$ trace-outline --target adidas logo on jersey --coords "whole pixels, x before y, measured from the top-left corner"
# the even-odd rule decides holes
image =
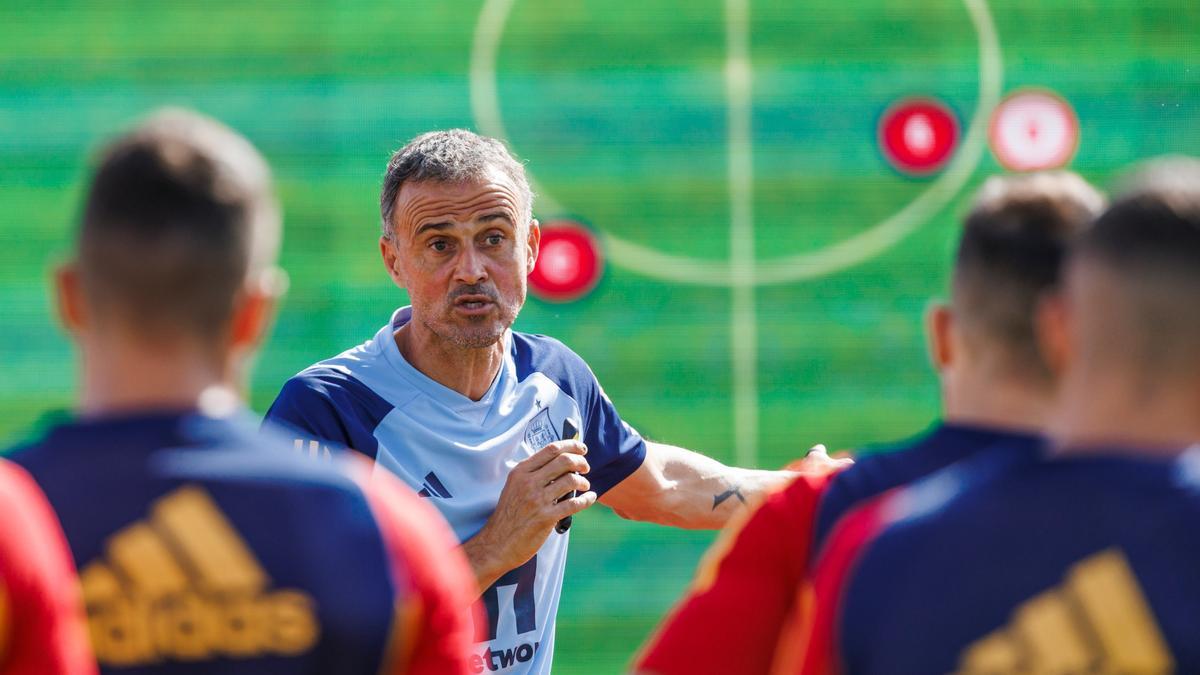
[[[431,471],[426,475],[422,484],[422,489],[417,493],[421,497],[433,497],[445,499],[453,498],[452,495],[436,475]]]
[[[316,644],[320,631],[314,600],[300,589],[271,590],[271,579],[211,497],[197,486],[184,486],[152,503],[149,518],[125,527],[106,540],[105,558],[88,563],[80,573],[93,647],[100,664],[107,667],[129,667],[159,663],[165,660],[193,662],[216,658],[242,659],[268,655],[291,656],[306,652]]]
[[[1016,609],[1009,624],[972,644],[962,653],[959,675],[999,675],[1011,673],[1124,673],[1146,675],[1174,672],[1173,659],[1135,576],[1123,554],[1118,549],[1109,549],[1085,559],[1071,567],[1064,583],[1025,602]]]

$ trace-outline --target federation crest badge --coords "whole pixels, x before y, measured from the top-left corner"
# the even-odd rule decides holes
[[[548,407],[541,411],[530,420],[525,431],[525,442],[531,451],[536,452],[550,443],[560,440],[555,430],[554,425],[550,417],[550,411]]]

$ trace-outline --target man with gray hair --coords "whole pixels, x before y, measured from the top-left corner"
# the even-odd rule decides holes
[[[389,275],[411,298],[369,342],[308,368],[287,382],[267,417],[292,427],[307,440],[330,441],[359,449],[429,498],[451,522],[475,573],[488,619],[471,659],[474,671],[549,673],[553,652],[553,630],[566,559],[569,517],[600,500],[625,518],[690,528],[720,528],[745,504],[794,477],[795,473],[736,469],[685,449],[647,441],[621,419],[585,362],[557,340],[510,330],[526,297],[527,277],[538,255],[540,229],[531,215],[532,194],[523,169],[500,142],[461,129],[422,134],[392,156],[380,196],[384,231],[378,244]]]

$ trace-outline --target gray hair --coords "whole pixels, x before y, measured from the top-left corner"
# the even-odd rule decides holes
[[[513,181],[521,201],[519,217],[527,224],[531,218],[533,194],[522,163],[515,158],[501,141],[463,129],[452,129],[424,133],[414,138],[393,154],[388,164],[381,191],[380,204],[383,237],[390,239],[394,233],[394,214],[396,198],[405,181],[417,182],[430,181],[445,183],[473,182],[485,178],[490,168],[498,169]]]

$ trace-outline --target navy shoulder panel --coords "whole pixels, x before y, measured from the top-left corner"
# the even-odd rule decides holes
[[[917,478],[926,470],[926,466],[910,461],[911,447],[905,446],[856,458],[855,464],[838,474],[830,483],[821,499],[813,532],[812,552],[818,553],[838,520],[852,509],[865,501]]]
[[[534,373],[540,373],[553,381],[569,394],[578,399],[576,392],[584,392],[594,386],[595,378],[584,360],[560,341],[549,336],[512,332],[512,346],[518,381],[523,381]]]
[[[373,458],[377,455],[378,445],[373,430],[394,407],[359,380],[341,369],[325,366],[314,366],[289,379],[284,385],[265,417],[266,422],[302,435],[301,440],[316,440],[354,449]]]
[[[640,434],[622,420],[584,360],[558,340],[545,336],[512,332],[512,352],[518,381],[523,381],[535,373],[539,373],[551,380],[564,392],[575,400],[583,415],[583,441],[589,450],[588,461],[592,468],[587,477],[593,490],[599,497],[640,467],[645,456],[646,446]]]
[[[818,552],[839,519],[857,506],[892,489],[922,478],[992,447],[1003,446],[1015,457],[1022,458],[1036,454],[1042,442],[1035,436],[998,429],[950,424],[939,424],[929,431],[907,442],[863,456],[855,464],[834,478],[820,504],[814,531],[813,551]]]
[[[101,617],[122,616],[121,632],[96,647],[103,670],[189,669],[238,675],[310,672],[378,673],[399,589],[393,576],[389,555],[365,494],[354,476],[348,453],[335,452],[322,462],[292,451],[292,441],[267,430],[261,434],[254,422],[185,414],[106,421],[84,421],[52,430],[43,441],[20,451],[57,514],[78,568],[106,570],[122,563],[114,559],[114,544],[123,533],[148,530],[151,542],[171,541],[169,561],[155,560],[157,565],[188,571],[185,591],[187,600],[219,617],[254,617],[273,610],[272,597],[302,598],[304,602],[288,603],[290,619],[315,625],[302,645],[283,655],[258,638],[257,628],[231,633],[222,628],[205,637],[205,653],[188,658],[197,664],[178,665],[169,649],[142,631],[168,620],[156,608],[178,606],[173,603],[139,603],[136,576],[117,574],[119,590],[96,601]],[[253,574],[266,580],[251,592],[210,591],[196,552],[209,551],[231,575]],[[225,644],[227,640],[258,645],[252,651]],[[161,516],[164,503],[173,504],[170,517]],[[148,662],[128,663],[130,653]]]
[[[1123,635],[1139,636],[1157,632],[1175,659],[1174,672],[1200,672],[1200,653],[1194,638],[1200,618],[1200,577],[1193,573],[1200,563],[1200,547],[1190,535],[1200,514],[1200,493],[1179,476],[1179,466],[1164,460],[1110,456],[1040,458],[998,447],[896,493],[896,515],[862,552],[850,583],[844,590],[838,631],[841,655],[848,673],[945,672],[963,669],[960,659],[974,644],[1008,644],[1034,673],[1047,667],[1040,657],[1060,655],[1028,648],[1026,643],[992,638],[1014,634],[1069,602],[1071,620],[1064,635],[1075,641],[1090,626],[1149,618],[1124,624]],[[1131,612],[1128,605],[1113,599],[1135,597],[1146,611]],[[1090,566],[1089,583],[1081,583],[1084,565]],[[1104,650],[1084,656],[1102,659]]]

